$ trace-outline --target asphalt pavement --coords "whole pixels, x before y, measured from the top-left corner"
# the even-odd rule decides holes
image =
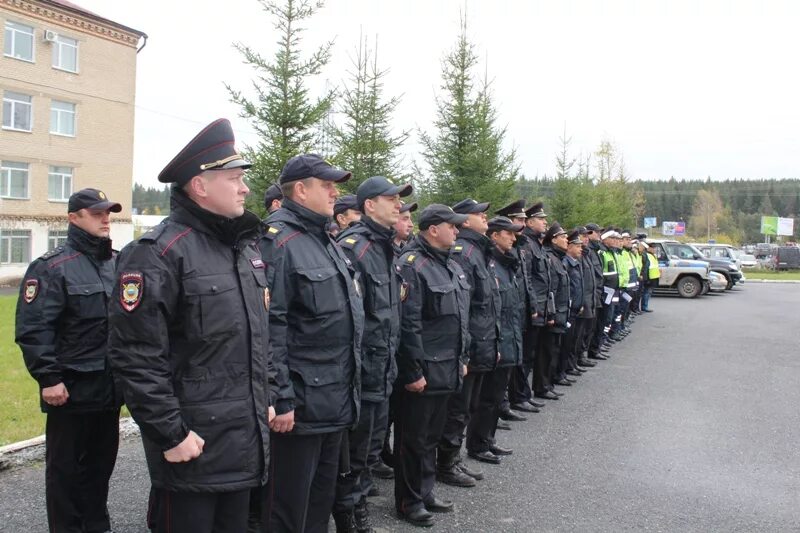
[[[498,466],[480,465],[487,478],[469,490],[437,484],[437,496],[456,501],[456,512],[437,516],[434,532],[523,532],[544,531],[767,532],[800,531],[800,314],[800,285],[757,284],[688,301],[673,297],[653,298],[653,313],[637,318],[633,333],[613,350],[611,359],[586,373],[575,386],[559,388],[567,394],[507,432],[499,432],[499,444],[513,448],[515,453]],[[112,482],[110,509],[116,533],[143,532],[149,479],[137,437],[123,442]],[[0,531],[21,532],[46,531],[42,464],[0,472]],[[378,481],[381,495],[370,500],[376,531],[420,531],[394,518],[391,481]]]

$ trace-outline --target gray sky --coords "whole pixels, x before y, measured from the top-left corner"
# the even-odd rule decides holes
[[[500,122],[508,125],[508,143],[517,147],[524,175],[554,174],[554,157],[565,122],[575,155],[592,153],[604,137],[614,141],[622,151],[629,175],[634,178],[797,178],[800,149],[800,70],[798,66],[800,2],[755,0],[619,0],[472,0],[468,5],[469,34],[493,81]],[[220,116],[232,119],[239,144],[255,142],[250,124],[237,117],[238,108],[229,102],[223,81],[247,91],[253,74],[230,44],[241,40],[270,57],[277,39],[270,20],[255,0],[135,1],[75,0],[80,6],[149,34],[147,45],[138,58],[134,180],[154,186],[158,172],[201,127]],[[386,93],[404,95],[394,122],[397,129],[430,128],[440,81],[440,59],[455,43],[462,0],[330,0],[310,22],[303,42],[306,50],[334,38],[333,59],[315,86],[342,83],[360,31],[369,36],[379,35],[379,65],[390,70],[386,82]],[[407,161],[417,153],[416,134],[407,148]]]

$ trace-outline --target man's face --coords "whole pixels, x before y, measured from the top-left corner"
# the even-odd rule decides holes
[[[468,218],[463,227],[467,227],[480,234],[485,234],[488,228],[487,218],[485,212],[478,213],[473,213],[467,214]]]
[[[335,201],[339,194],[335,182],[312,177],[301,181],[295,187],[296,200],[299,204],[316,213],[325,216],[332,217]]]
[[[594,241],[600,240],[600,236],[599,232],[592,230],[588,230],[586,234],[589,240]]]
[[[443,222],[434,226],[430,226],[429,231],[429,235],[431,243],[434,247],[441,249],[448,249],[452,247],[455,242],[458,231],[455,225],[451,223]]]
[[[584,247],[589,245],[589,237],[588,233],[586,233],[581,235],[582,244]]]
[[[540,217],[531,217],[526,220],[525,223],[533,232],[538,233],[544,233],[547,228],[547,223],[546,218]]]
[[[567,250],[567,254],[572,258],[577,259],[581,257],[582,253],[582,244],[568,244]]]
[[[84,208],[68,214],[68,219],[70,223],[80,228],[89,234],[96,237],[103,238],[109,238],[110,234],[110,222],[111,210],[93,210]]]
[[[276,199],[272,201],[268,211],[271,213],[281,208],[282,206],[282,200]]]
[[[562,234],[553,238],[551,242],[553,246],[563,251],[567,250],[568,239],[566,234]]]
[[[202,187],[205,192],[203,207],[216,214],[230,218],[235,218],[243,215],[245,210],[245,199],[250,191],[244,180],[244,172],[241,168],[233,169],[209,171],[200,176],[203,182]]]
[[[398,194],[393,196],[379,196],[366,200],[364,207],[366,211],[374,221],[383,226],[388,228],[396,224],[400,217],[400,208],[402,205]]]
[[[516,237],[515,233],[509,230],[500,230],[492,233],[492,239],[495,244],[502,252],[506,253],[510,251],[513,247]]]
[[[404,212],[399,215],[398,221],[394,224],[394,228],[396,232],[396,238],[403,241],[407,240],[410,236],[413,229],[413,224],[410,212]]]
[[[354,222],[360,221],[362,215],[361,212],[354,209],[346,209],[345,211],[336,215],[336,221],[342,230],[347,228],[351,224]]]
[[[510,217],[510,219],[514,224],[521,225],[522,227],[518,233],[522,233],[522,231],[527,223],[527,220],[525,216],[520,216],[516,217]]]

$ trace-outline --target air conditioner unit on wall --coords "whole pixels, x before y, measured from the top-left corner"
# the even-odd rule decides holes
[[[54,31],[50,30],[45,30],[44,33],[44,41],[49,42],[54,42],[58,39],[58,34]]]

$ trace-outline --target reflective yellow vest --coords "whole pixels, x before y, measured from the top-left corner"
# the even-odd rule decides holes
[[[648,274],[648,279],[658,279],[660,276],[660,271],[657,259],[654,255],[655,254],[647,253],[649,265]]]

